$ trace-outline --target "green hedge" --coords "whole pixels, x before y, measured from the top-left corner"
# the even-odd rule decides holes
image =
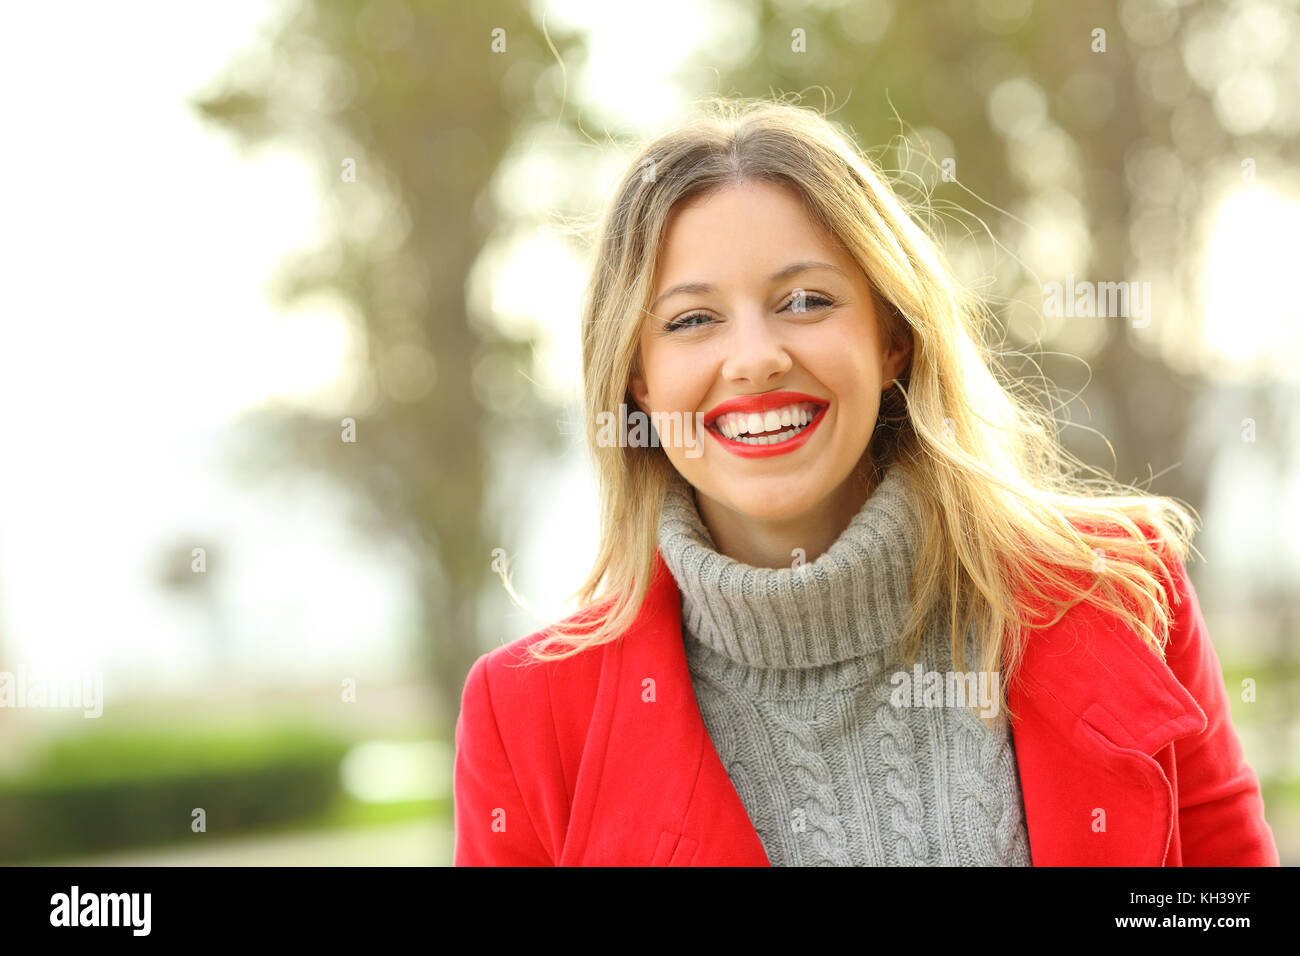
[[[189,731],[183,734],[153,731],[94,733],[53,741],[34,766],[20,776],[0,777],[0,863],[101,852],[192,839],[192,810],[205,809],[207,834],[225,835],[275,826],[320,814],[340,799],[339,763],[352,742],[301,728]]]

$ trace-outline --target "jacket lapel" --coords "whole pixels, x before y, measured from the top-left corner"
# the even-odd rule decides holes
[[[680,594],[668,568],[656,550],[653,584],[630,632],[606,647],[590,732],[574,795],[574,814],[560,861],[562,865],[769,865],[762,844],[712,744],[701,717],[687,667],[681,631]]]
[[[1018,679],[1008,687],[1008,703],[1016,717],[1012,725],[1033,864],[1164,866],[1174,832],[1176,791],[1162,766],[1171,756],[1161,752],[1177,739],[1204,730],[1208,719],[1195,700],[1137,634],[1121,626],[1114,617],[1082,603],[1069,610],[1054,626],[1031,632]]]

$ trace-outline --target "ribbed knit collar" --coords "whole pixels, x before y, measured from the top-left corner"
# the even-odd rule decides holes
[[[908,608],[910,578],[922,530],[911,490],[898,468],[892,468],[830,548],[815,560],[796,568],[760,568],[743,564],[718,552],[697,508],[693,488],[678,475],[668,488],[658,531],[659,550],[681,591],[683,627],[696,639],[739,664],[763,668],[799,669],[837,663],[881,650],[901,640]]]

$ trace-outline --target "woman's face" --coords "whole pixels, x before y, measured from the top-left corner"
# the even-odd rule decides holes
[[[911,343],[890,346],[884,340],[867,279],[848,251],[808,216],[797,193],[769,182],[724,187],[675,209],[668,222],[654,283],[654,298],[640,335],[641,375],[632,375],[630,393],[645,414],[680,412],[685,420],[702,413],[706,434],[694,436],[702,455],[676,443],[661,446],[675,467],[695,489],[704,518],[755,519],[785,526],[834,514],[851,517],[860,505],[847,479],[862,460],[875,425],[883,389],[905,369]]]

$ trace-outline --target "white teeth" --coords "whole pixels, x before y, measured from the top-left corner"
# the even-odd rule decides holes
[[[774,436],[760,436],[756,437],[744,436],[739,436],[732,440],[743,444],[758,445],[764,445],[780,443],[788,440],[803,431],[801,427],[779,433]]]
[[[783,427],[799,429],[810,422],[820,407],[809,403],[798,403],[761,413],[732,413],[719,416],[713,424],[727,439],[740,440],[739,436],[751,433],[743,442],[750,444],[768,443],[784,440],[788,436],[781,434],[759,437],[757,433],[773,431]]]

